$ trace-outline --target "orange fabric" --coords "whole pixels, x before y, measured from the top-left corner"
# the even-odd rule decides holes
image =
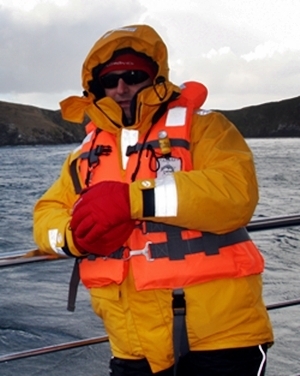
[[[108,156],[98,156],[101,162],[101,168],[98,168],[95,163],[90,166],[87,158],[81,160],[80,167],[80,175],[82,180],[85,184],[85,188],[88,185],[93,185],[97,183],[105,180],[116,181],[122,181],[121,167],[119,166],[118,155],[115,151]],[[103,131],[98,134],[95,131],[96,128],[93,123],[89,123],[85,128],[91,133],[85,138],[89,141],[83,143],[81,150],[81,156],[86,155],[91,151],[92,145],[107,145],[111,146],[112,150],[117,151],[117,141],[115,135]],[[88,183],[86,185],[88,176],[89,176]]]
[[[80,277],[84,285],[89,289],[93,287],[103,287],[108,285],[114,282],[120,285],[125,278],[128,272],[128,263],[126,263],[116,259],[109,259],[97,258],[94,260],[83,259],[80,265],[79,272],[80,270]]]
[[[204,252],[186,255],[184,260],[173,260],[171,261],[167,258],[161,258],[151,262],[147,261],[143,255],[132,257],[132,267],[134,275],[135,285],[138,291],[156,288],[166,288],[174,289],[225,278],[236,278],[261,273],[264,266],[264,261],[252,241],[240,243],[231,246],[220,248],[220,254],[211,256],[206,256]]]
[[[98,258],[92,261],[85,259],[80,263],[80,273],[82,281],[86,287],[101,287],[113,282],[120,284],[127,275],[129,263],[131,263],[135,282],[137,290],[143,290],[159,288],[177,288],[224,278],[234,278],[261,273],[265,265],[262,257],[252,241],[246,241],[234,245],[221,248],[218,255],[206,256],[204,252],[187,255],[181,260],[172,261],[167,257],[156,259],[152,261],[147,260],[145,255],[136,255],[128,259],[128,250],[143,250],[147,241],[155,244],[168,241],[166,234],[161,232],[146,233],[138,223],[136,228],[125,245],[126,251],[122,259]],[[116,135],[103,131],[97,134],[92,131],[93,125],[89,124],[87,128],[90,133],[82,148],[82,154],[86,154],[95,145],[109,145],[112,151],[109,155],[100,156],[100,163],[96,162],[93,167],[89,167],[87,159],[83,160],[80,165],[81,178],[84,182],[88,173],[90,174],[89,184],[92,185],[104,180],[123,181],[131,182],[131,176],[138,162],[138,152],[134,153],[130,156],[124,177],[122,175],[119,160]],[[170,107],[187,107],[185,126],[166,126],[168,112],[153,127],[146,142],[157,140],[158,131],[166,130],[170,141],[174,138],[190,142],[190,128],[194,109],[199,107],[206,96],[205,89],[199,94],[192,82],[191,85],[187,84],[180,99],[173,102]],[[192,169],[192,163],[189,150],[182,147],[172,147],[172,157],[181,158],[183,171],[188,171]],[[142,153],[140,170],[136,178],[156,178],[155,172],[149,169],[151,154],[146,150]],[[200,231],[191,231],[185,230],[182,235],[182,240],[201,236]],[[140,137],[138,143],[143,144],[143,137]],[[157,148],[156,153],[159,153],[159,148]]]
[[[91,173],[89,184],[94,184],[103,180],[122,181],[122,179],[129,183],[131,182],[131,176],[137,164],[138,158],[138,153],[134,153],[129,159],[125,174],[125,179],[119,161],[119,156],[117,152],[118,148],[118,139],[114,134],[102,131],[98,134],[94,131],[98,129],[94,123],[91,122],[86,125],[86,131],[88,135],[82,145],[81,154],[89,153],[93,143],[95,145],[109,145],[114,152],[109,155],[109,158],[105,156],[100,156],[101,164],[99,168],[96,166],[89,167],[87,159],[82,160],[80,167],[81,177],[83,182],[85,181],[89,170]],[[199,108],[204,102],[207,96],[207,90],[205,86],[196,82],[187,82],[182,89],[180,97],[176,100],[170,103],[169,108],[180,107],[187,107],[187,114],[186,116],[188,124],[185,126],[167,126],[167,131],[169,139],[181,139],[190,141],[190,130],[193,111]],[[144,151],[142,156],[141,167],[139,173],[136,178],[140,179],[156,177],[155,173],[149,170],[151,154]],[[183,170],[188,171],[192,168],[192,164],[189,151],[185,149],[172,147],[172,155],[182,159],[185,166]],[[165,129],[165,124],[167,117],[167,112],[153,128],[146,142],[150,142],[157,139],[158,132]],[[140,138],[138,142],[142,145],[144,138],[144,133]],[[158,148],[157,153],[161,152]]]

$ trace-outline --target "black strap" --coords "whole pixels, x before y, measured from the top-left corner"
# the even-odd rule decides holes
[[[189,345],[187,333],[186,320],[186,303],[183,289],[177,289],[173,291],[173,299],[172,303],[173,315],[173,343],[175,364],[174,367],[174,375],[176,375],[179,358],[185,356],[189,351]]]
[[[69,284],[68,301],[67,310],[73,312],[75,311],[75,305],[80,279],[79,265],[82,260],[85,259],[92,262],[96,260],[100,256],[93,254],[89,254],[86,256],[80,257],[75,259],[75,261],[72,272]],[[125,248],[125,247],[121,246],[117,251],[113,252],[110,256],[110,258],[122,259]]]
[[[76,258],[75,261],[73,268],[69,285],[68,301],[67,310],[71,312],[75,312],[75,305],[80,278],[79,269],[79,263],[81,260],[80,258]]]
[[[185,255],[203,252],[208,256],[219,254],[219,249],[228,246],[249,240],[250,240],[250,236],[244,227],[228,233],[219,235],[207,232],[202,232],[202,236],[190,239],[182,239],[181,232],[187,229],[185,229],[180,227],[147,221],[146,224],[146,232],[152,233],[153,232],[165,232],[167,235],[167,241],[159,243],[153,243],[149,246],[150,248],[152,258],[160,258],[167,257],[171,260],[180,260],[185,258]]]
[[[109,145],[103,145],[99,144],[89,151],[83,153],[78,157],[83,160],[88,159],[89,166],[91,166],[94,164],[98,163],[100,155],[101,156],[109,156],[112,151],[112,147]]]
[[[149,141],[144,144],[138,143],[132,146],[128,146],[126,151],[126,155],[129,156],[134,153],[135,153],[139,152],[142,148],[145,150],[150,147],[154,148],[158,148],[160,147],[158,139],[153,141]],[[180,147],[184,148],[188,150],[190,149],[190,144],[187,140],[171,138],[170,141],[171,147]]]
[[[146,224],[144,233],[160,232],[165,232],[167,235],[167,241],[159,243],[152,243],[149,245],[151,256],[154,259],[167,257],[171,260],[181,260],[185,258],[185,255],[203,252],[208,256],[217,255],[220,248],[240,243],[251,239],[247,231],[244,227],[228,233],[219,235],[207,232],[202,232],[202,236],[190,239],[182,239],[181,233],[185,228],[159,223],[155,223],[150,221],[145,221]],[[121,247],[120,249],[112,253],[108,258],[122,259],[124,256],[124,247]]]
[[[70,173],[75,191],[76,194],[80,194],[82,190],[81,182],[80,181],[77,170],[77,163],[78,159],[74,159],[71,163],[69,169],[70,167]]]

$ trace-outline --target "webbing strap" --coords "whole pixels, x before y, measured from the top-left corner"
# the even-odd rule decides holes
[[[82,188],[78,174],[77,169],[77,163],[78,159],[74,159],[76,160],[73,160],[69,167],[70,169],[70,173],[72,180],[74,188],[76,194],[80,194],[82,190]]]
[[[67,310],[73,312],[75,311],[75,305],[80,279],[79,265],[83,258],[87,259],[85,260],[93,261],[102,256],[100,256],[92,254],[88,254],[87,256],[76,258],[74,264],[69,284],[68,301]],[[124,250],[126,248],[122,246],[116,251],[112,254],[110,258],[122,259]]]
[[[159,243],[152,243],[150,246],[151,256],[153,259],[167,257],[171,260],[180,260],[185,258],[185,255],[203,252],[208,256],[219,254],[219,249],[228,246],[249,240],[250,240],[250,236],[245,228],[241,228],[226,234],[219,235],[207,232],[202,232],[202,236],[190,239],[182,239],[181,232],[186,229],[180,227],[150,222],[146,222],[146,232],[165,232],[167,235],[167,241]]]
[[[79,265],[80,259],[76,257],[74,264],[73,269],[70,280],[69,286],[68,301],[67,310],[73,312],[75,311],[75,305],[80,278],[79,269]]]
[[[105,156],[109,156],[112,151],[112,147],[109,145],[95,145],[97,146],[89,151],[81,153],[80,157],[82,160],[87,159],[89,160],[89,164],[92,165],[99,162],[99,157],[103,155]]]
[[[154,259],[167,257],[171,260],[181,260],[185,258],[185,255],[203,252],[208,256],[219,254],[219,249],[228,246],[240,243],[251,239],[246,229],[247,228],[241,228],[226,234],[219,235],[202,231],[202,236],[190,239],[182,239],[181,231],[187,229],[175,226],[162,224],[146,221],[146,232],[165,232],[167,235],[167,241],[159,243],[152,243],[149,245],[150,251],[150,258]],[[111,254],[108,258],[122,259],[124,256],[123,250],[126,248],[122,247]]]
[[[160,146],[158,139],[153,141],[149,141],[144,144],[138,143],[137,144],[132,146],[128,146],[126,151],[126,155],[129,156],[134,153],[138,152],[142,149],[146,150],[150,146],[154,148],[159,148]],[[180,147],[184,148],[188,150],[190,149],[190,143],[187,141],[183,139],[177,139],[171,138],[170,141],[171,147]]]
[[[173,343],[175,364],[174,367],[174,375],[176,375],[179,358],[185,355],[189,352],[189,346],[187,333],[186,320],[186,303],[183,289],[177,289],[173,291],[173,299],[172,303],[173,313]]]

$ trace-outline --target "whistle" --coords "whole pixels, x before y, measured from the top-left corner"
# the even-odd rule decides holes
[[[169,139],[166,131],[160,131],[158,134],[158,140],[161,151],[164,156],[170,156],[171,154],[171,146],[170,141]]]

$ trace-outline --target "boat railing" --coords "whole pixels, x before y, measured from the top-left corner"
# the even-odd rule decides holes
[[[104,336],[100,336],[53,345],[12,353],[6,355],[0,356],[0,363],[51,353],[86,346],[107,342],[109,337],[105,335]],[[249,232],[274,229],[297,226],[300,226],[300,215],[290,215],[288,216],[284,216],[267,218],[255,219],[250,222],[246,227]],[[64,259],[45,255],[34,255],[34,253],[14,252],[2,253],[0,256],[0,267],[9,267],[32,262],[49,261]],[[296,305],[300,305],[300,299],[295,299],[293,300],[288,300],[267,305],[267,310],[272,310],[290,307]]]

